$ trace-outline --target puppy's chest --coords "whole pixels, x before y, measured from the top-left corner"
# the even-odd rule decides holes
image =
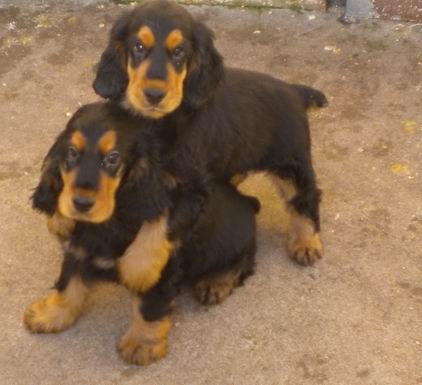
[[[77,223],[70,240],[69,250],[77,249],[84,250],[84,259],[88,262],[100,257],[114,260],[121,256],[134,239],[141,225],[140,223],[132,223],[117,222],[109,224],[93,224]]]

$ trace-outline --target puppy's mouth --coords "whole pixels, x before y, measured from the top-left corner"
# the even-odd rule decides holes
[[[71,219],[78,221],[89,222],[94,222],[92,219],[91,215],[88,211],[88,213],[83,213],[75,209],[72,209],[70,210],[64,214],[63,213],[61,214]]]
[[[158,106],[146,106],[143,112],[146,114],[159,115],[163,115],[167,113],[167,112],[165,109],[161,108]]]
[[[131,109],[135,109],[135,111],[148,118],[156,119],[161,118],[168,114],[171,111],[169,111],[165,108],[161,107],[158,105],[151,105],[147,104],[145,105],[140,106],[135,106],[131,105]]]

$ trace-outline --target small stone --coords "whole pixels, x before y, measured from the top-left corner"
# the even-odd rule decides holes
[[[104,23],[100,23],[102,24],[99,24],[99,28],[104,28],[105,24]]]
[[[364,152],[364,149],[361,147],[360,147],[356,150],[360,153]]]
[[[9,23],[8,22],[6,29],[10,31],[15,30],[16,28],[16,23],[17,22],[13,21]]]
[[[405,25],[402,24],[398,24],[394,26],[393,29],[393,30],[398,31],[402,31],[406,28]]]
[[[66,112],[66,116],[69,117],[71,116],[71,112]]]
[[[402,174],[409,175],[410,173],[410,169],[409,164],[405,163],[396,163],[391,165],[390,169],[393,173],[398,174]]]
[[[261,34],[261,30],[256,30],[252,32],[254,33],[252,34]]]
[[[324,47],[324,50],[327,51],[331,52],[335,54],[337,54],[341,52],[341,49],[338,47],[334,45],[328,45]]]
[[[314,20],[316,19],[316,15],[313,14],[308,16],[308,20],[311,20],[309,21]]]
[[[417,122],[414,120],[406,120],[404,121],[403,122],[403,130],[408,134],[412,134],[416,132],[417,130]]]

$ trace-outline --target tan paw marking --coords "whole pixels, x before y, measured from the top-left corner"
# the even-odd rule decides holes
[[[68,328],[76,321],[81,313],[87,290],[85,286],[78,278],[72,279],[64,292],[56,292],[31,304],[25,311],[23,320],[26,328],[33,333],[50,333],[59,332]]]
[[[319,233],[315,232],[315,228],[313,223],[310,219],[303,216],[292,210],[291,213],[289,238],[289,251],[291,258],[299,264],[305,266],[313,265],[318,260],[322,258],[323,252],[323,248]]]
[[[149,322],[145,321],[139,312],[139,300],[134,300],[133,311],[133,318],[131,326],[120,340],[117,347],[122,358],[128,363],[140,365],[147,365],[163,357],[167,354],[167,339],[170,328],[170,320],[167,318],[160,320]]]
[[[166,356],[167,352],[167,339],[159,340],[148,340],[137,337],[128,331],[121,339],[118,346],[118,350],[122,358],[128,363],[146,366],[157,360]]]
[[[230,271],[217,275],[210,277],[206,277],[197,283],[194,288],[194,295],[197,300],[202,304],[207,305],[212,305],[217,304],[222,302],[232,293],[234,289],[239,283],[239,276],[240,274],[238,269]]]
[[[74,220],[65,217],[58,212],[55,212],[53,216],[47,218],[47,228],[53,235],[57,236],[60,242],[64,242],[68,240],[74,228],[75,224]]]
[[[307,239],[300,239],[293,241],[289,244],[289,249],[292,260],[303,266],[309,266],[314,264],[318,260],[322,258],[323,253],[323,249],[321,241],[318,233],[315,233],[313,236]]]

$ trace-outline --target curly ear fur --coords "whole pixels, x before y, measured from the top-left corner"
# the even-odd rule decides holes
[[[99,95],[104,98],[115,100],[119,98],[125,90],[128,84],[128,77],[126,68],[127,62],[127,56],[125,51],[124,42],[127,32],[128,23],[130,14],[126,13],[119,18],[113,27],[110,33],[109,43],[102,55],[98,65],[96,77],[93,83],[94,91]]]
[[[224,69],[222,57],[214,46],[214,33],[206,26],[201,22],[197,21],[195,25],[193,34],[194,38],[193,44],[194,54],[194,58],[191,64],[191,68],[185,81],[184,94],[184,103],[193,108],[196,109],[211,98],[218,84],[224,75]]]
[[[129,167],[117,193],[116,201],[118,205],[117,209],[122,211],[127,218],[130,214],[137,218],[141,217],[144,220],[150,220],[156,218],[164,209],[169,207],[171,203],[170,188],[167,182],[159,161],[155,154],[152,150],[147,153],[137,148],[133,155],[135,160]]]
[[[31,197],[33,208],[42,212],[50,216],[54,214],[57,208],[57,203],[59,194],[63,187],[62,179],[60,173],[59,159],[55,151],[57,147],[56,143],[44,159],[42,169],[42,175],[39,183]]]

